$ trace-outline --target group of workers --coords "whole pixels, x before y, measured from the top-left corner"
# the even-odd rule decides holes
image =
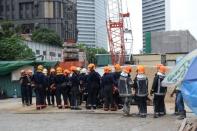
[[[56,106],[60,109],[65,108],[69,108],[75,110],[81,110],[80,106],[84,100],[85,101],[86,109],[95,109],[103,106],[104,111],[109,111],[107,110],[115,111],[119,109],[123,109],[123,112],[128,115],[130,111],[130,107],[133,97],[137,104],[139,111],[139,116],[143,118],[147,117],[147,100],[150,100],[148,96],[149,94],[148,87],[148,78],[145,74],[145,68],[142,64],[137,66],[136,75],[134,79],[131,78],[132,67],[130,66],[121,67],[118,63],[114,65],[114,71],[112,71],[112,68],[108,66],[104,67],[104,74],[101,76],[95,69],[95,64],[89,64],[88,69],[71,66],[69,70],[67,69],[63,70],[61,67],[53,68],[49,71],[41,65],[38,66],[36,70],[33,75],[31,70],[26,71],[22,70],[20,79],[21,87],[22,101],[23,105],[32,105],[32,90],[34,90],[36,97],[36,109],[40,110],[44,108],[48,105]],[[167,91],[167,87],[163,87],[161,83],[165,77],[166,67],[161,64],[157,66],[157,71],[154,78],[152,88],[150,92],[150,95],[154,95],[153,101],[154,109],[154,118],[157,118],[166,114],[165,105],[164,99]]]

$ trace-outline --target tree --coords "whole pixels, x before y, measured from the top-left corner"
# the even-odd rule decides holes
[[[1,34],[0,38],[5,37],[10,37],[15,34],[14,24],[12,22],[8,21],[1,21],[0,24],[1,27],[0,32],[0,36]]]
[[[84,50],[86,52],[86,56],[89,63],[96,63],[96,54],[108,54],[108,52],[103,48],[97,48],[99,47],[93,48],[87,47],[87,46],[83,44],[79,44],[76,46],[80,49]]]
[[[28,46],[24,45],[22,40],[21,37],[17,36],[18,35],[14,35],[10,37],[5,37],[0,39],[0,60],[19,60],[31,58],[35,56],[35,54],[33,52]]]
[[[56,45],[61,46],[63,45],[63,43],[60,37],[55,31],[45,28],[41,28],[36,30],[32,33],[32,40],[36,42],[45,43],[52,45]]]

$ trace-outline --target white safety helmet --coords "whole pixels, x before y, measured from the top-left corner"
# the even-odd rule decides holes
[[[80,73],[82,73],[86,74],[87,73],[87,69],[86,68],[82,68],[84,69],[81,69]]]
[[[43,69],[43,74],[46,75],[47,75],[48,72],[47,69]]]

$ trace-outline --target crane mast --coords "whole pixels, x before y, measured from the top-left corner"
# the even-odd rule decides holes
[[[110,52],[111,56],[112,64],[117,64],[115,63],[121,64],[121,65],[125,63],[125,57],[126,53],[125,46],[125,29],[129,29],[125,28],[125,24],[124,20],[125,18],[129,18],[130,16],[129,12],[123,13],[123,9],[122,0],[107,0],[107,23],[106,21],[108,36]]]

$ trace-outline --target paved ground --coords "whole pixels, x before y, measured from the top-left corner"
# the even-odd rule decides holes
[[[137,111],[137,107],[132,105],[131,110],[131,116],[127,117],[123,116],[121,110],[116,112],[105,112],[101,110],[91,111],[84,110],[78,111],[72,111],[68,109],[64,109],[60,110],[53,107],[48,107],[45,109],[40,111],[36,111],[34,105],[30,107],[22,107],[19,99],[10,99],[6,100],[0,100],[0,130],[3,131],[52,131],[56,130],[57,131],[145,131],[143,130],[150,131],[176,131],[181,122],[181,121],[176,120],[176,117],[172,115],[173,109],[172,105],[168,104],[168,115],[162,118],[154,119],[152,115],[152,107],[148,107],[149,114],[147,118],[143,119],[144,118],[138,118],[135,114]],[[190,117],[194,116],[190,112]]]

